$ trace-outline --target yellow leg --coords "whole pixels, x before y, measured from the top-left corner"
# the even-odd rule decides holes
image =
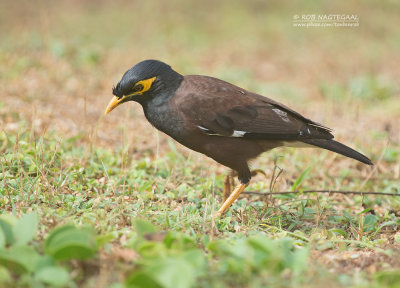
[[[226,200],[220,208],[217,213],[216,216],[218,216],[218,217],[225,213],[231,206],[233,203],[243,191],[247,186],[247,184],[242,184],[238,185]]]
[[[224,181],[223,196],[223,202],[225,202],[229,197],[231,193],[233,184],[232,186],[233,179],[232,176],[228,174],[228,176],[227,174]]]
[[[233,189],[234,186],[235,188],[235,184],[234,177],[236,176],[235,174],[236,172],[232,170],[226,175],[224,182],[223,195],[223,201],[221,202],[225,202],[227,200],[231,193]]]

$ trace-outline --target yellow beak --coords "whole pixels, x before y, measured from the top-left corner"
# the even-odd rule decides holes
[[[115,96],[114,96],[110,102],[109,103],[105,111],[105,114],[108,114],[109,113],[118,106],[119,106],[125,97],[119,98]]]

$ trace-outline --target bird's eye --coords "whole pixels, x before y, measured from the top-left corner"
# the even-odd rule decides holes
[[[133,91],[131,92],[138,92],[143,90],[143,85],[142,84],[138,84],[133,87]]]

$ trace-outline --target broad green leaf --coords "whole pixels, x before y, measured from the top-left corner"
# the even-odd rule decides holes
[[[45,246],[48,246],[51,241],[58,235],[64,232],[65,231],[70,230],[74,230],[75,228],[75,226],[71,225],[63,225],[65,226],[60,226],[52,230],[46,239]]]
[[[61,287],[66,285],[70,279],[69,275],[66,269],[62,267],[45,267],[37,272],[35,275],[35,279],[39,281],[52,286],[53,287]]]
[[[162,288],[162,286],[157,283],[155,279],[151,276],[143,272],[138,272],[133,274],[129,277],[125,283],[125,287],[132,288],[146,288],[150,287],[155,288]]]
[[[141,219],[137,218],[138,219],[134,219],[133,222],[136,232],[137,233],[139,237],[143,237],[145,234],[150,233],[154,233],[157,231],[155,227],[150,223]]]
[[[101,235],[97,236],[96,239],[97,246],[100,247],[104,246],[106,244],[111,242],[117,238],[114,234],[110,233],[103,235]]]
[[[191,237],[187,235],[182,233],[173,232],[169,231],[166,235],[163,241],[167,248],[171,249],[172,248],[178,249],[179,250],[183,250],[196,248],[196,244],[195,240]]]
[[[56,266],[56,262],[54,258],[49,255],[44,255],[40,257],[40,258],[36,264],[35,269],[35,271],[38,271],[46,267]]]
[[[83,228],[79,229],[73,226],[69,225],[67,226],[58,228],[51,232],[51,233],[45,244],[45,249],[46,253],[52,256],[57,260],[80,259],[84,259],[89,258],[95,254],[97,250],[97,247],[95,239],[95,234],[92,229],[87,228]]]
[[[377,225],[378,220],[376,216],[372,214],[368,214],[370,215],[366,215],[363,220],[363,228],[365,232],[372,231],[375,229],[376,223]]]
[[[139,241],[135,246],[134,244],[134,249],[145,259],[156,259],[161,257],[167,253],[167,249],[163,243],[162,242],[148,241]]]
[[[204,251],[203,251],[199,249],[193,249],[185,252],[183,256],[184,258],[191,266],[195,268],[197,273],[205,271],[205,269],[207,262],[206,255],[205,257]]]
[[[115,282],[116,283],[112,283],[109,287],[110,288],[124,288],[131,287],[126,285],[126,284],[124,285],[123,283]],[[154,287],[152,286],[145,286],[148,287]]]
[[[247,241],[248,245],[258,252],[256,253],[262,253],[271,254],[271,252],[273,252],[271,248],[273,248],[274,244],[271,240],[265,237],[259,236],[254,236],[247,239]]]
[[[11,276],[8,270],[4,267],[0,266],[0,286],[3,287],[8,287],[5,285],[4,284],[12,282],[11,281]],[[3,285],[5,286],[2,286]]]
[[[376,281],[381,285],[383,285],[380,287],[394,287],[392,288],[399,287],[400,285],[400,270],[394,270],[392,271],[384,271],[378,272],[375,276]]]
[[[0,228],[3,232],[5,239],[6,243],[10,245],[12,245],[14,242],[14,236],[12,231],[13,224],[14,226],[17,221],[17,220],[14,216],[7,214],[5,214],[0,216]]]
[[[26,244],[33,239],[37,229],[37,223],[38,225],[37,217],[36,213],[29,213],[31,214],[26,214],[20,218],[13,228],[13,232],[15,240],[15,244],[18,245],[24,245]]]
[[[27,246],[13,246],[7,250],[4,249],[0,250],[0,265],[1,265],[7,268],[11,271],[17,274],[21,274],[34,271],[35,268],[40,259],[40,255],[31,247]]]
[[[171,257],[159,261],[150,267],[148,272],[162,287],[169,288],[183,288],[192,287],[196,280],[196,272],[193,266],[182,258],[180,257],[175,258]]]
[[[2,229],[0,229],[0,249],[3,249],[5,246],[6,242],[6,238]]]

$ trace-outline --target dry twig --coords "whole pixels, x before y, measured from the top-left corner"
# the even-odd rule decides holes
[[[373,191],[369,192],[359,191],[349,191],[329,190],[299,190],[295,191],[289,191],[271,192],[249,191],[245,191],[241,193],[243,194],[247,194],[265,196],[274,195],[295,194],[319,193],[334,193],[345,194],[366,195],[371,195],[392,196],[400,196],[400,193],[395,193],[379,192]]]

